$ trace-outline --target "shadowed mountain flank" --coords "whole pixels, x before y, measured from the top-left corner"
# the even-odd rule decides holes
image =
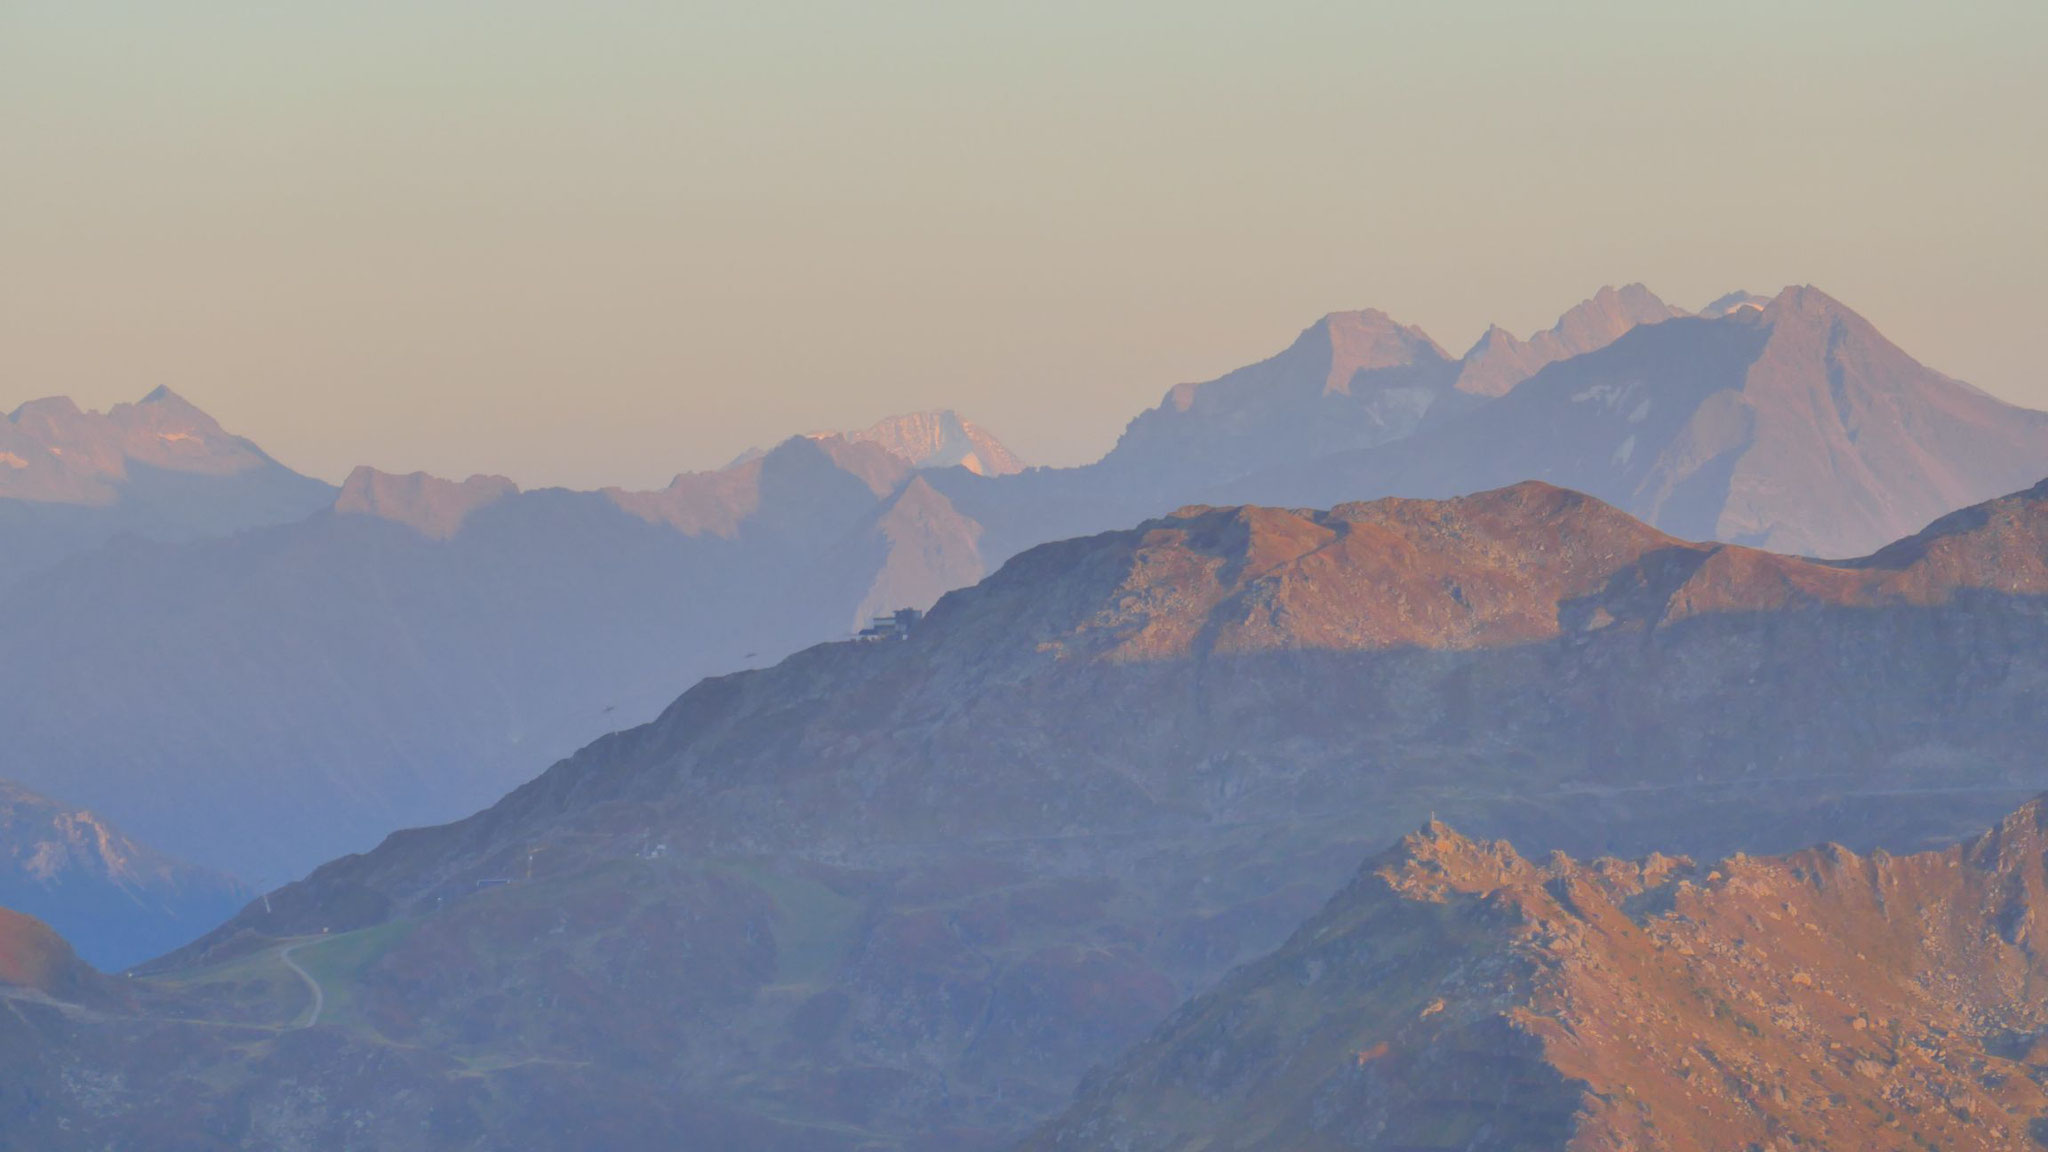
[[[1639,325],[1657,323],[1685,313],[1664,303],[1640,283],[1619,288],[1604,287],[1594,296],[1565,313],[1553,327],[1522,341],[1498,326],[1490,328],[1462,359],[1455,386],[1462,392],[1488,396],[1503,395],[1550,363],[1599,350]]]
[[[1425,334],[1374,310],[1330,314],[1303,332],[1289,348],[1274,357],[1206,383],[1177,385],[1158,406],[1134,418],[1114,449],[1091,469],[1153,491],[1188,493],[1198,486],[1296,459],[1373,446],[1410,435],[1434,407],[1451,393],[1458,366]]]

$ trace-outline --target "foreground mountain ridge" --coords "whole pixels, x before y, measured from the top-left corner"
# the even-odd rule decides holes
[[[150,970],[149,982],[250,1015],[237,983],[261,974],[272,1021],[305,1010],[282,950],[320,966],[327,1001],[347,1006],[278,1043],[203,1058],[225,1089],[202,1114],[290,1089],[307,1131],[344,1131],[401,1083],[411,1094],[375,1109],[396,1148],[430,1107],[511,1148],[568,1139],[563,1119],[603,1100],[603,1148],[689,1139],[770,1148],[1001,1148],[1065,1106],[1081,1069],[1113,1057],[1229,969],[1275,948],[1371,855],[1431,812],[1538,852],[1783,851],[1822,839],[1901,851],[1955,838],[2041,791],[2039,685],[2048,681],[2048,587],[2041,574],[2048,492],[2038,487],[1946,520],[1899,547],[1858,562],[1820,562],[1671,538],[1587,497],[1534,482],[1451,501],[1388,500],[1322,511],[1197,507],[1123,531],[1042,546],[941,603],[904,641],[822,644],[771,668],[704,681],[651,724],[604,738],[468,821],[396,834],[375,852],[334,861]]]
[[[1737,856],[1707,868],[1681,858],[1528,861],[1505,842],[1475,842],[1434,821],[1373,862],[1283,946],[1185,1007],[1153,1038],[1088,1083],[1075,1106],[1023,1148],[1165,1152],[1170,1149],[1592,1149],[1815,1148],[2004,1150],[2048,1145],[2048,1096],[2039,1085],[2048,1055],[2048,1017],[2036,993],[2045,974],[2032,940],[2048,893],[2048,801],[2037,798],[1970,842],[1907,857],[1822,846],[1779,857]]]

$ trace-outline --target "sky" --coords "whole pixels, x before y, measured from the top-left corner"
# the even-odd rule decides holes
[[[1492,321],[1526,334],[1604,284],[1638,281],[1691,308],[1729,290],[1814,282],[1859,311],[1920,360],[2013,401],[2048,408],[2038,336],[2048,305],[2048,5],[2027,1],[1430,2],[867,3],[371,0],[331,4],[0,1],[0,409],[53,393],[99,408],[167,384],[297,469],[337,480],[356,464],[543,484],[653,486],[798,431],[861,426],[891,412],[952,406],[1039,464],[1090,460],[1165,389],[1271,355],[1326,311],[1378,306],[1460,352]]]

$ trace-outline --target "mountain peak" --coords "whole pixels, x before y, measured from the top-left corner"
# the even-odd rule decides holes
[[[176,408],[199,412],[198,408],[180,394],[166,385],[160,385],[148,392],[137,404],[141,405]]]
[[[936,409],[889,416],[864,429],[843,434],[847,440],[877,444],[919,468],[963,467],[979,475],[1004,475],[1024,471],[1024,465],[992,434],[948,409]]]
[[[1531,878],[1537,870],[1505,841],[1478,841],[1466,836],[1434,817],[1364,870],[1408,898],[1440,903],[1454,894],[1483,894],[1514,882]]]
[[[1783,289],[1762,308],[1766,320],[1774,321],[1789,316],[1815,317],[1841,315],[1857,316],[1854,312],[1837,300],[1813,285],[1791,285]]]
[[[1701,309],[1697,314],[1702,318],[1717,319],[1735,312],[1746,310],[1760,311],[1772,301],[1769,297],[1738,289],[1720,296]]]
[[[137,401],[117,404],[106,411],[84,410],[67,397],[49,397],[23,403],[0,426],[0,497],[64,504],[111,505],[120,499],[121,486],[129,479],[131,464],[167,472],[213,476],[230,476],[277,465],[250,441],[224,431],[212,417],[164,386]]]
[[[9,423],[20,424],[45,421],[61,421],[79,417],[85,414],[70,397],[61,395],[36,398],[22,402],[8,417]]]
[[[1638,324],[1657,322],[1683,314],[1638,282],[1617,287],[1604,285],[1590,298],[1566,311],[1549,331],[1565,345],[1578,350],[1574,354],[1604,346]]]
[[[1638,282],[1619,287],[1603,286],[1593,296],[1568,309],[1552,327],[1522,340],[1496,325],[1490,327],[1461,360],[1456,389],[1477,396],[1501,396],[1549,364],[1602,349],[1638,325],[1659,322],[1681,314]]]
[[[446,539],[454,535],[472,512],[519,491],[513,481],[501,476],[477,474],[458,482],[418,472],[402,475],[385,473],[368,466],[359,466],[351,472],[333,506],[337,514],[370,516],[403,524],[432,539]]]
[[[1378,308],[1328,313],[1303,333],[1301,341],[1326,342],[1329,354],[1329,366],[1324,385],[1325,394],[1348,393],[1357,374],[1451,358],[1419,326],[1403,325]]]

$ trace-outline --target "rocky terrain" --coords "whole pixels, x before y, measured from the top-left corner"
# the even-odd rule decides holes
[[[0,906],[47,921],[99,968],[117,969],[149,959],[192,939],[238,911],[254,893],[227,877],[170,858],[127,837],[91,811],[59,803],[10,782],[0,781]]]
[[[1231,974],[1113,1068],[1093,1076],[1073,1107],[1022,1147],[1100,1152],[1251,1149],[1691,1150],[1724,1149],[2014,1150],[2048,1145],[2048,1009],[2039,993],[2048,971],[2034,944],[2048,890],[2048,801],[2033,800],[1990,831],[1952,848],[1902,856],[1825,846],[1782,856],[1736,856],[1709,866],[1658,854],[1636,861],[1527,860],[1505,842],[1473,841],[1434,821],[1374,862],[1275,953]]]
[[[1065,1107],[1083,1069],[1112,1059],[1226,972],[1275,948],[1371,855],[1432,814],[1536,852],[1770,852],[1824,840],[1896,852],[1954,840],[2048,786],[2038,755],[2048,644],[2048,486],[1965,511],[1860,562],[1824,563],[1672,538],[1586,496],[1531,483],[1453,501],[1380,501],[1330,511],[1194,507],[1137,528],[1038,548],[941,603],[904,641],[820,645],[771,668],[702,682],[650,725],[604,738],[468,821],[396,834],[373,853],[336,860],[152,968],[137,988],[186,998],[188,1016],[272,1029],[230,1044],[210,1032],[185,1039],[208,1090],[191,1093],[126,1058],[137,1022],[83,1019],[44,1060],[122,1069],[120,1094],[89,1098],[50,1079],[45,1107],[106,1141],[171,1114],[199,1148],[250,1139],[308,1149],[374,1123],[384,1147],[435,1147],[419,1131],[470,1132],[451,1146],[632,1148],[678,1140],[787,1148],[999,1148]],[[199,1028],[150,1016],[151,1037]]]

